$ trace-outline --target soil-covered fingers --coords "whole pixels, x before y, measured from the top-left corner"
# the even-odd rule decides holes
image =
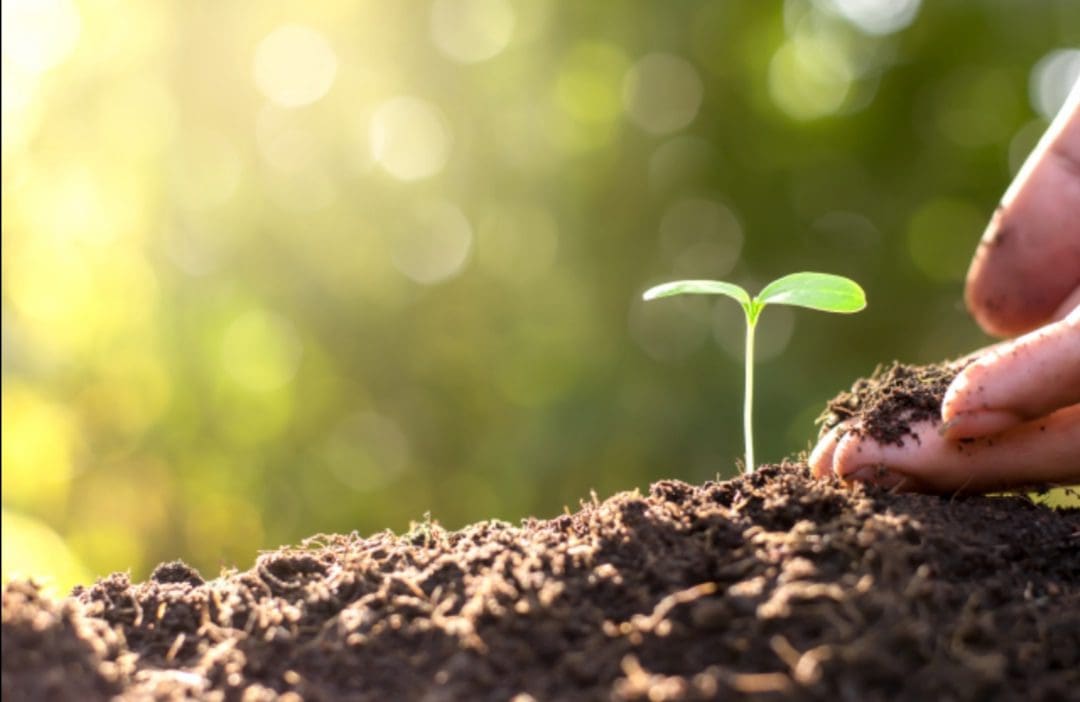
[[[977,250],[967,277],[966,298],[969,309],[981,326],[989,332],[1001,336],[1013,336],[1030,330],[1048,321],[1071,293],[1080,287],[1080,88],[1079,84],[1004,196]]]
[[[936,423],[925,421],[912,425],[914,434],[905,438],[902,445],[881,444],[857,431],[849,431],[833,447],[828,471],[847,481],[863,481],[903,490],[927,492],[985,492],[1047,483],[1064,484],[1080,482],[1080,404],[1056,411],[1040,419],[1023,423],[993,436],[961,441],[949,440],[942,436]]]
[[[996,345],[964,368],[951,383],[942,403],[942,434],[950,440],[992,435],[1025,421],[1040,417],[1060,408],[1080,403],[1080,306],[1062,320],[1011,341]]]
[[[843,423],[830,429],[821,437],[809,456],[808,463],[815,478],[824,478],[832,475],[833,459],[836,447],[848,428],[848,424]]]

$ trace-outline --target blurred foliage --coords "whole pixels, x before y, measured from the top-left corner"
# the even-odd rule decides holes
[[[668,476],[694,481],[732,473],[741,445],[740,311],[699,298],[643,306],[640,292],[675,276],[722,277],[750,287],[794,270],[825,270],[859,279],[870,296],[867,313],[842,320],[777,309],[759,330],[759,458],[771,462],[809,447],[821,403],[884,360],[927,362],[958,355],[987,342],[963,311],[960,287],[970,253],[996,201],[1080,69],[1080,2],[1055,1],[786,0],[645,3],[481,0],[201,3],[110,0],[14,0],[3,4],[3,571],[53,575],[61,585],[120,568],[142,577],[157,560],[183,557],[211,574],[224,565],[248,566],[254,552],[321,531],[401,529],[427,510],[450,528],[481,518],[555,514],[595,488],[602,495]]]

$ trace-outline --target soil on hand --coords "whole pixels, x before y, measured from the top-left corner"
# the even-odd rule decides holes
[[[942,700],[1076,700],[1080,684],[1080,510],[1052,510],[1022,498],[911,496],[811,479],[804,465],[765,467],[752,476],[696,486],[670,480],[653,485],[647,495],[626,492],[555,519],[524,521],[520,527],[489,521],[450,533],[433,523],[418,524],[407,534],[320,536],[300,546],[262,554],[253,568],[207,581],[182,563],[161,565],[146,582],[134,584],[123,573],[110,576],[62,601],[48,600],[29,583],[12,583],[3,592],[3,696],[5,700],[187,699],[268,700],[655,700],[700,699]]]
[[[862,432],[882,444],[902,445],[906,436],[915,436],[910,425],[922,421],[940,421],[942,400],[951,382],[966,364],[962,361],[922,366],[915,366],[894,362],[887,366],[878,367],[870,377],[859,379],[849,392],[842,392],[828,403],[825,411],[820,418],[823,433],[843,422],[851,420],[852,430]]]

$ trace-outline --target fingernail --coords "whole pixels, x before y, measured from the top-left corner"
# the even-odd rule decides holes
[[[948,421],[941,422],[937,428],[937,432],[940,436],[944,437],[949,429],[956,425],[962,418],[962,416],[958,416]]]
[[[975,438],[997,433],[1010,428],[1022,422],[1022,418],[1015,413],[1003,410],[986,408],[979,410],[956,413],[950,421],[942,422],[937,429],[938,433],[945,438],[954,439]]]
[[[853,482],[855,481],[876,484],[889,483],[894,482],[895,474],[882,464],[862,466],[853,471],[844,475],[840,478],[846,482]]]

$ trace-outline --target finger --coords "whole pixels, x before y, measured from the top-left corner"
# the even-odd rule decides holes
[[[808,463],[815,478],[824,478],[832,476],[833,457],[836,447],[844,433],[844,423],[832,428],[820,439],[809,456]]]
[[[1048,321],[1067,296],[1080,286],[1080,123],[1080,88],[1074,88],[1072,95],[1014,180],[983,236],[968,273],[965,294],[968,307],[982,328],[996,336],[1013,336],[1031,330]]]
[[[831,471],[846,483],[861,482],[896,490],[934,492],[910,474],[896,470],[885,460],[886,456],[880,449],[885,448],[875,440],[857,431],[853,431],[844,436],[834,450]]]
[[[833,469],[844,480],[891,481],[898,489],[931,492],[985,492],[1045,483],[1064,484],[1080,480],[1080,404],[1057,410],[1047,417],[1024,423],[995,436],[959,442],[944,439],[931,422],[922,422],[913,426],[914,435],[901,446],[880,444],[855,432],[850,433],[837,445],[833,458]]]
[[[956,439],[993,434],[1024,421],[1045,415],[1056,409],[1080,402],[1080,306],[1063,319],[1012,341],[1001,344],[988,351],[964,368],[951,383],[942,402],[942,433],[946,438]]]

